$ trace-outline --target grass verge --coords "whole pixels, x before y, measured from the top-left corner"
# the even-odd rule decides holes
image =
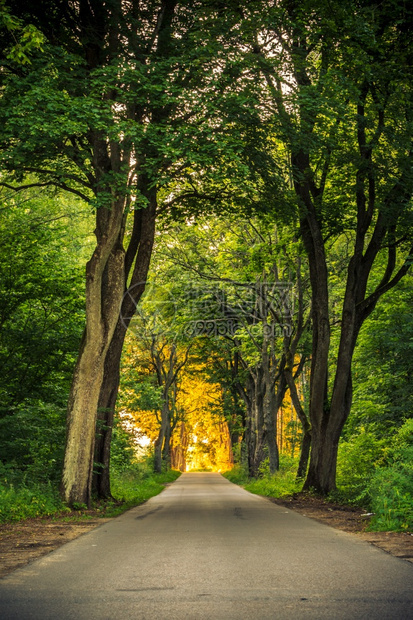
[[[132,507],[141,504],[162,491],[166,484],[176,480],[181,473],[173,470],[159,474],[155,474],[137,467],[119,473],[115,471],[112,477],[112,488],[113,500],[95,502],[89,511],[85,505],[79,505],[75,511],[69,509],[60,498],[57,488],[51,484],[8,483],[4,481],[0,482],[0,523],[16,522],[26,519],[42,517],[50,517],[74,521],[91,519],[98,517],[111,518],[117,516]]]
[[[296,480],[297,460],[281,454],[280,459],[280,470],[273,474],[269,474],[267,462],[263,465],[260,478],[255,479],[249,478],[246,469],[237,465],[231,470],[223,474],[228,480],[243,487],[248,491],[252,493],[264,496],[278,498],[299,492],[303,482]]]

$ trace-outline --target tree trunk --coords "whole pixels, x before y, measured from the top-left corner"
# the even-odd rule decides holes
[[[95,435],[98,401],[103,378],[106,354],[115,328],[124,287],[124,263],[125,253],[119,241],[123,218],[124,200],[122,199],[112,205],[111,211],[102,207],[97,210],[97,245],[92,257],[86,267],[86,326],[84,336],[73,378],[68,405],[66,446],[61,487],[63,498],[69,505],[82,504],[90,505]]]
[[[98,418],[95,454],[95,460],[98,465],[93,477],[93,493],[100,498],[111,498],[110,481],[110,451],[115,408],[119,388],[121,355],[126,332],[144,290],[151,259],[155,233],[157,201],[155,191],[144,192],[144,187],[140,186],[141,192],[147,196],[149,203],[148,207],[135,212],[134,224],[131,238],[125,259],[125,283],[136,255],[133,273],[130,284],[123,297],[120,315],[105,359],[104,375],[98,402]]]
[[[159,431],[158,436],[155,442],[154,451],[154,473],[162,473],[162,465],[163,461],[162,456],[164,444],[165,439],[169,422],[169,408],[167,400],[164,400],[163,406],[161,412],[161,422]],[[169,397],[166,393],[166,399]]]
[[[307,471],[308,461],[310,453],[311,441],[311,426],[300,400],[296,385],[292,372],[292,360],[290,355],[287,365],[284,370],[284,374],[290,393],[291,398],[294,408],[302,426],[303,432],[303,437],[301,443],[300,458],[297,473],[297,478],[301,479],[305,477]]]
[[[264,420],[264,405],[265,385],[263,379],[263,372],[261,367],[259,366],[254,374],[254,408],[253,412],[255,423],[255,447],[253,459],[253,476],[258,477],[260,472],[260,468],[266,456],[265,445],[266,447],[266,434]]]
[[[303,212],[303,216],[300,222],[301,234],[308,257],[312,292],[312,351],[309,414],[312,430],[312,440],[317,436],[322,444],[311,449],[309,475],[305,481],[304,488],[314,487],[315,490],[324,493],[325,485],[325,473],[317,483],[316,479],[322,462],[325,466],[331,458],[330,447],[326,447],[326,454],[321,458],[323,437],[328,424],[329,412],[327,389],[330,339],[329,305],[328,282],[328,272],[323,238],[312,199],[308,181],[295,180],[295,189]],[[293,157],[293,165],[302,172],[304,179],[308,176],[310,165],[308,154],[301,152]]]
[[[277,442],[277,415],[278,409],[276,406],[276,399],[273,381],[268,375],[265,381],[265,393],[263,401],[264,412],[265,437],[268,450],[269,462],[269,467],[270,473],[274,473],[279,470],[279,454]]]
[[[111,443],[114,419],[115,407],[118,393],[120,378],[120,362],[124,339],[126,331],[119,319],[105,360],[104,374],[99,396],[97,416],[95,451],[95,468],[92,483],[92,488],[93,494],[97,497],[106,499],[111,498],[110,477],[110,461]]]
[[[308,463],[310,454],[311,442],[311,430],[305,430],[301,442],[299,464],[297,470],[296,478],[301,480],[305,478],[307,471]]]
[[[254,413],[255,409],[255,390],[253,378],[250,373],[247,381],[246,400],[246,405],[247,409],[246,414],[246,418],[245,439],[248,473],[250,477],[254,477],[255,473],[254,466],[254,459],[256,443],[256,422]]]
[[[165,466],[168,471],[170,468],[170,454],[171,432],[171,425],[170,420],[168,415],[168,422],[166,428],[162,453],[162,459]]]

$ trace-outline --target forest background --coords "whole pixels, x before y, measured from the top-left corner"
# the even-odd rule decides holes
[[[412,171],[412,10],[402,2],[275,2],[271,3],[81,2],[2,3],[1,137],[0,378],[1,519],[13,519],[91,504],[94,498],[136,501],[138,486],[172,468],[231,470],[229,477],[261,493],[279,496],[304,489],[362,505],[374,514],[373,528],[407,530],[413,526],[412,307],[413,176]]]

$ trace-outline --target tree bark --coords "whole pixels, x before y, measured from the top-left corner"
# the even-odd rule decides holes
[[[149,206],[135,213],[132,235],[125,259],[125,283],[135,259],[133,273],[129,287],[124,292],[120,314],[105,360],[104,375],[98,401],[98,418],[95,454],[96,467],[93,478],[93,493],[100,498],[111,498],[110,479],[110,449],[116,403],[120,379],[120,368],[122,349],[128,326],[144,290],[150,263],[155,233],[157,201],[155,191],[146,191]],[[145,188],[141,187],[142,193]]]
[[[264,417],[264,405],[265,385],[263,382],[263,373],[262,369],[259,365],[255,370],[253,375],[254,387],[253,410],[255,433],[255,442],[253,458],[253,476],[258,477],[260,473],[260,468],[266,456],[265,450],[266,444],[266,435]]]
[[[68,404],[66,447],[61,487],[63,497],[69,505],[80,504],[90,505],[96,421],[99,396],[103,378],[105,357],[116,326],[120,304],[124,287],[124,262],[125,254],[119,238],[123,220],[124,199],[119,199],[110,210],[100,207],[97,211],[97,225],[96,229],[97,245],[92,257],[86,267],[86,326],[82,344],[74,374]],[[104,298],[102,293],[106,288],[111,294]]]
[[[169,406],[167,400],[169,395],[164,396],[164,401],[163,406],[161,412],[161,422],[159,431],[158,436],[155,442],[154,449],[154,473],[162,473],[162,466],[163,462],[162,455],[163,448],[169,422]]]
[[[292,360],[290,359],[284,370],[284,374],[290,393],[291,398],[294,408],[302,426],[303,431],[303,435],[301,443],[300,457],[297,472],[297,479],[303,479],[306,475],[311,444],[311,426],[300,400],[295,381],[291,370],[292,364]]]

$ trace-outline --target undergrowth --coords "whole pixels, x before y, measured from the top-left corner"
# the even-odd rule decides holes
[[[166,484],[177,479],[181,472],[172,470],[159,474],[152,473],[147,462],[133,464],[121,471],[115,469],[112,473],[112,488],[113,500],[94,502],[90,510],[84,505],[79,504],[74,511],[69,509],[60,498],[56,484],[31,481],[12,469],[3,467],[0,471],[0,522],[15,522],[29,518],[48,517],[77,521],[97,517],[113,517],[136,505],[140,504],[161,492]]]
[[[274,474],[270,474],[268,464],[268,459],[264,462],[260,469],[260,478],[249,478],[246,468],[236,464],[233,469],[223,474],[229,481],[242,486],[248,491],[252,493],[265,496],[278,498],[284,496],[290,495],[299,491],[302,483],[296,481],[296,472],[298,464],[297,459],[284,455],[280,455],[280,470]]]
[[[338,490],[326,497],[328,501],[360,507],[373,514],[368,529],[372,531],[406,531],[413,532],[413,419],[408,419],[403,426],[395,431],[390,446],[389,442],[364,432],[353,436],[348,440],[341,442],[338,456],[337,473]],[[300,492],[302,487],[302,481],[296,481],[297,459],[280,455],[280,470],[274,474],[269,473],[267,460],[262,466],[258,479],[249,478],[247,468],[237,465],[223,475],[230,481],[240,485],[250,492],[265,496],[278,498]]]
[[[135,467],[131,467],[122,472],[113,472],[111,479],[112,494],[117,502],[123,502],[120,506],[113,505],[113,508],[104,516],[113,516],[118,513],[122,512],[129,507],[140,504],[161,492],[166,484],[175,481],[180,475],[180,471],[172,470],[156,474],[145,470],[139,463]]]
[[[15,484],[4,482],[0,482],[0,522],[10,522],[42,516],[49,516],[59,513],[70,511],[61,500],[57,489],[50,484]]]

